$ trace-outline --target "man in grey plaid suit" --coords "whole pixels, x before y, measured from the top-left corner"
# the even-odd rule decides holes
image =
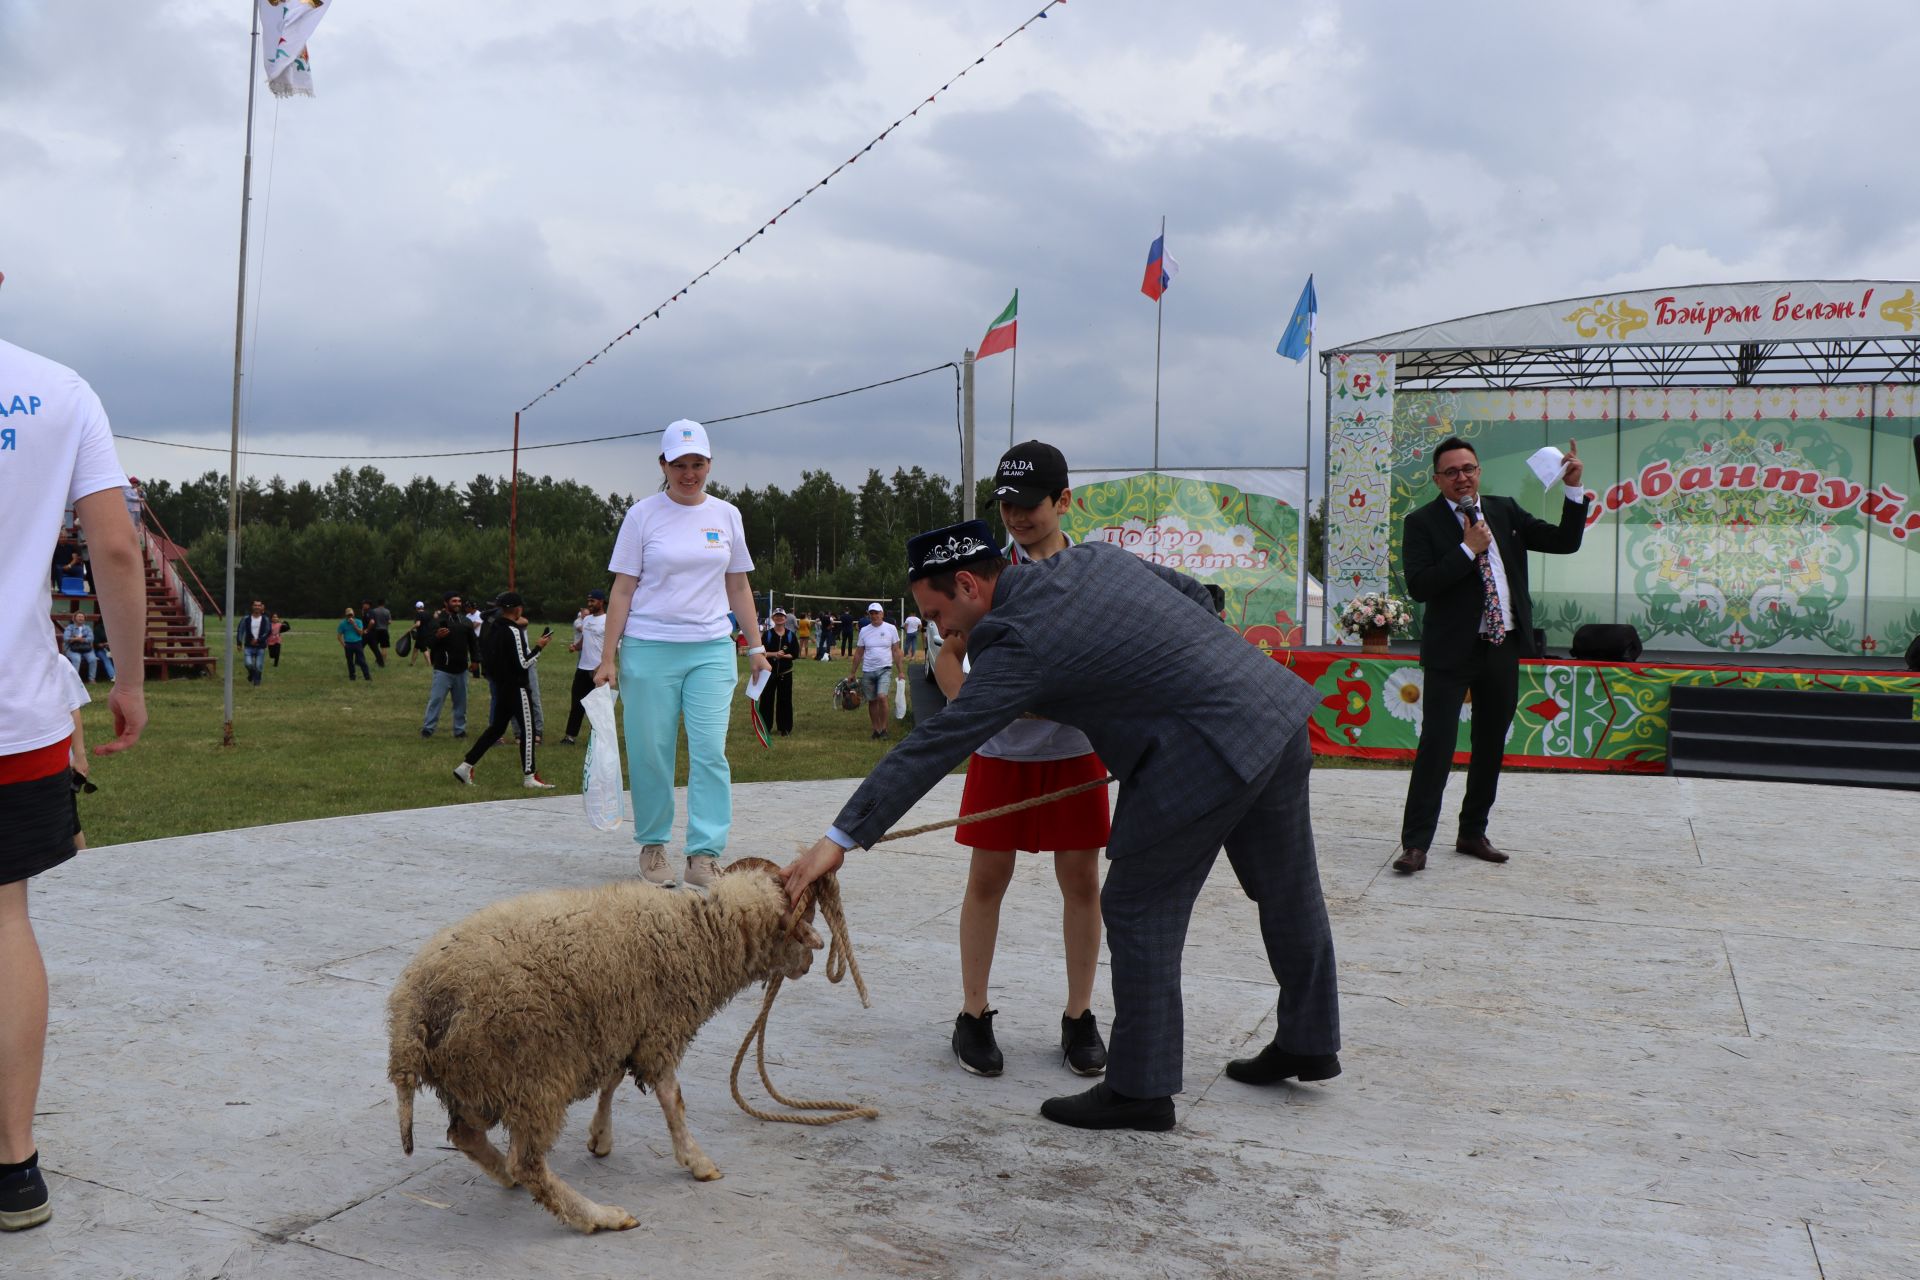
[[[1191,579],[1105,544],[1078,545],[1034,565],[1007,566],[983,521],[973,521],[917,536],[908,543],[909,578],[923,616],[935,622],[948,643],[963,643],[973,668],[959,697],[921,724],[876,766],[820,841],[783,871],[791,895],[838,866],[851,846],[869,847],[967,754],[1017,717],[1030,713],[1080,728],[1120,783],[1101,900],[1111,960],[1114,1012],[1107,1079],[1084,1093],[1047,1100],[1042,1115],[1076,1127],[1166,1130],[1175,1123],[1172,1096],[1182,1088],[1181,956],[1193,904],[1223,845],[1245,892],[1259,905],[1262,936],[1280,992],[1275,1039],[1258,1056],[1228,1064],[1229,1076],[1249,1083],[1325,1079],[1339,1074],[1335,959],[1309,821],[1307,719],[1315,700],[1308,686],[1220,623],[1207,591]]]

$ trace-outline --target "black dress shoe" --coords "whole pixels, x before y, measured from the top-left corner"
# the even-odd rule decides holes
[[[1414,847],[1403,847],[1401,854],[1392,864],[1394,871],[1404,874],[1410,874],[1424,869],[1426,865],[1426,849]]]
[[[1492,846],[1486,835],[1462,836],[1456,841],[1456,851],[1493,863],[1503,863],[1508,861],[1508,855]]]
[[[1265,1085],[1296,1078],[1303,1082],[1329,1079],[1340,1075],[1342,1071],[1337,1054],[1315,1055],[1298,1055],[1285,1052],[1270,1043],[1255,1057],[1229,1061],[1225,1070],[1229,1078],[1243,1083]]]
[[[1081,1093],[1052,1098],[1042,1104],[1041,1115],[1057,1123],[1083,1129],[1129,1129],[1163,1133],[1175,1125],[1175,1108],[1171,1097],[1133,1098],[1115,1092],[1104,1081]]]

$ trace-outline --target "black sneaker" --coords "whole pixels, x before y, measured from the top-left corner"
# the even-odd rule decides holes
[[[52,1218],[48,1190],[37,1163],[37,1151],[24,1168],[0,1178],[0,1231],[19,1231],[43,1224]]]
[[[956,1019],[952,1042],[953,1051],[961,1066],[970,1073],[985,1077],[999,1077],[1004,1069],[1004,1058],[996,1044],[991,1025],[995,1010],[987,1009],[977,1017],[962,1012]]]
[[[1064,1060],[1069,1070],[1080,1076],[1098,1076],[1105,1072],[1107,1065],[1107,1052],[1093,1012],[1089,1009],[1076,1019],[1063,1015],[1061,1025],[1061,1044]]]

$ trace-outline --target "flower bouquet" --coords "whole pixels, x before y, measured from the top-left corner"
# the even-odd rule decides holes
[[[1369,592],[1348,601],[1339,612],[1336,625],[1342,633],[1361,639],[1364,652],[1386,652],[1388,636],[1404,630],[1412,623],[1412,612],[1408,604],[1385,593]]]

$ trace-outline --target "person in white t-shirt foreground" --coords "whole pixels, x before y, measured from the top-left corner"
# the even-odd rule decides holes
[[[956,1021],[951,1045],[959,1062],[970,1074],[1000,1076],[1004,1063],[994,1035],[988,993],[1002,901],[1015,869],[1016,851],[1052,852],[1063,903],[1062,926],[1068,985],[1060,1041],[1065,1066],[1079,1076],[1102,1075],[1108,1057],[1090,1001],[1102,945],[1099,855],[1111,835],[1108,795],[1104,787],[992,820],[966,821],[968,816],[1102,779],[1107,771],[1084,733],[1069,724],[1025,717],[1012,723],[975,751],[968,766],[955,840],[973,851],[959,922],[963,1008]],[[1011,536],[1006,558],[1014,565],[1048,559],[1072,544],[1059,525],[1070,503],[1069,474],[1064,456],[1052,445],[1030,440],[1010,448],[997,465],[995,492],[1002,523]],[[964,681],[965,636],[944,644],[934,666],[935,679],[948,698],[957,697]]]
[[[730,503],[705,493],[712,457],[707,434],[700,423],[680,419],[665,429],[659,461],[664,490],[633,505],[623,519],[608,567],[615,576],[607,610],[606,634],[618,640],[605,648],[593,683],[624,685],[623,713],[635,833],[643,877],[661,885],[674,879],[665,850],[674,819],[674,770],[678,729],[684,722],[689,754],[685,882],[702,888],[713,880],[717,858],[725,851],[731,824],[731,776],[725,748],[738,667],[729,610],[737,617],[743,635],[757,638],[760,629],[748,574],[752,568],[739,511]],[[771,670],[763,645],[755,642],[746,649],[751,674]]]
[[[883,605],[872,602],[867,609],[866,622],[858,631],[851,675],[858,676],[869,713],[872,740],[886,739],[887,705],[895,667],[899,668],[900,678],[904,679],[904,660],[898,630],[885,620]]]
[[[108,701],[116,737],[94,749],[99,756],[136,744],[147,721],[144,693],[145,572],[121,490],[126,484],[103,408],[88,384],[72,371],[0,339],[0,463],[0,597],[9,605],[0,615],[0,741],[0,1231],[37,1227],[52,1216],[47,1189],[39,1168],[33,1125],[48,1026],[48,984],[28,911],[28,879],[73,857],[71,666],[56,648],[48,621],[47,570],[69,502],[85,529],[104,626],[125,648]]]
[[[606,616],[607,593],[600,588],[589,591],[584,611],[575,621],[575,638],[569,648],[580,655],[572,681],[569,715],[561,745],[571,745],[576,742],[585,714],[582,700],[594,687],[594,674],[603,659]]]
[[[916,614],[909,614],[902,622],[904,655],[910,660],[916,655],[918,637],[922,626],[922,619]]]

